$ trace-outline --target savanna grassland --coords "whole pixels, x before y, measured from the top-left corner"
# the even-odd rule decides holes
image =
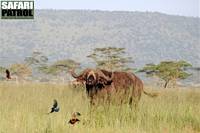
[[[182,133],[195,133],[200,132],[200,88],[183,89],[179,88],[169,89],[151,89],[151,87],[146,87],[146,91],[155,91],[159,92],[159,96],[155,98],[151,98],[144,95],[143,94],[137,111],[132,110],[126,105],[121,106],[111,105],[109,109],[102,106],[95,107],[95,109],[91,111],[88,104],[89,102],[86,96],[83,88],[76,88],[61,84],[37,83],[16,84],[11,82],[0,82],[0,133],[78,133],[92,133],[96,132],[101,133],[175,133],[173,132]],[[76,111],[81,112],[80,121],[77,125],[72,126],[67,123],[70,118],[72,113]],[[50,110],[52,105],[53,99],[57,99],[61,110],[57,113],[47,114]]]

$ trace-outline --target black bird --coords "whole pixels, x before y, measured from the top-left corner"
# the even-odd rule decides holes
[[[58,112],[59,110],[59,109],[58,105],[57,100],[54,99],[54,103],[52,109],[51,107],[51,112],[49,112],[49,114],[54,112]]]
[[[5,72],[6,72],[6,77],[7,79],[11,79],[11,77],[10,72],[7,68]]]

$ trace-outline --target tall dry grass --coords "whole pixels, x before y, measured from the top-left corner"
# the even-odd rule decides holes
[[[171,133],[175,132],[180,133],[195,133],[200,132],[200,89],[179,89],[153,90],[155,91],[159,91],[160,95],[156,98],[152,98],[142,95],[138,110],[137,111],[131,110],[126,104],[121,106],[111,105],[109,108],[101,105],[92,110],[89,106],[89,102],[85,94],[85,90],[82,88],[75,88],[59,84],[49,84],[35,83],[17,84],[9,82],[0,82],[0,133],[92,133],[96,132],[101,133]],[[82,115],[80,118],[81,122],[74,126],[71,126],[67,123],[73,111],[79,111]],[[53,99],[57,99],[60,107],[60,112],[47,115],[52,105]]]

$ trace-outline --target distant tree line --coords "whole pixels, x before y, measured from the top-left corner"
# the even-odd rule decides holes
[[[72,59],[66,59],[58,60],[52,63],[50,63],[48,57],[42,54],[44,53],[41,52],[34,52],[29,56],[25,58],[23,63],[12,64],[8,69],[10,70],[12,74],[16,75],[22,78],[30,76],[32,76],[33,72],[33,70],[45,75],[57,76],[64,77],[65,75],[70,69],[81,68],[81,64],[78,62]],[[133,57],[128,56],[125,50],[125,48],[109,47],[104,47],[106,48],[95,48],[92,53],[87,56],[88,58],[93,60],[96,67],[102,69],[106,69],[112,71],[120,70],[125,71],[129,71],[136,72],[136,69],[135,68],[131,68],[130,65],[134,63]],[[152,77],[155,76],[161,79],[165,82],[163,86],[165,88],[167,87],[170,81],[175,81],[175,82],[180,79],[184,79],[188,78],[191,74],[190,74],[185,70],[188,68],[192,68],[191,64],[185,61],[162,61],[158,64],[147,64],[141,69],[137,71],[137,72],[141,72],[145,73],[148,77]],[[6,68],[0,66],[0,72],[1,74],[5,72]]]

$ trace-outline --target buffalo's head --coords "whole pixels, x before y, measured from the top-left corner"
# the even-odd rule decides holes
[[[96,87],[97,86],[102,87],[106,85],[108,85],[112,83],[112,72],[109,72],[105,70],[96,69],[98,70],[90,69],[85,69],[81,74],[77,75],[74,71],[75,70],[72,70],[70,71],[72,76],[73,77],[77,80],[76,81],[81,83],[86,84],[86,86]]]

